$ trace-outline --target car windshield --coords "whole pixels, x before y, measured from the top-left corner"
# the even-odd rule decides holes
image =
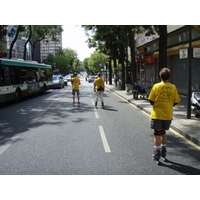
[[[194,97],[198,100],[200,100],[200,93],[194,93]]]
[[[59,80],[59,77],[53,77],[53,80]]]

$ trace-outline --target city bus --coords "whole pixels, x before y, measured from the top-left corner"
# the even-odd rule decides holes
[[[23,97],[31,95],[37,93],[46,93],[47,90],[52,88],[53,84],[52,75],[52,69],[51,65],[50,65],[39,63],[35,61],[25,61],[22,59],[6,59],[0,58],[0,103],[3,103],[9,101],[13,101],[19,102]]]

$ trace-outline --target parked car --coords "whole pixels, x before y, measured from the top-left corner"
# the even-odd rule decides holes
[[[95,81],[97,77],[98,76],[90,76],[88,80],[89,83],[91,83]]]
[[[62,76],[60,75],[53,75],[53,88],[60,88],[64,87],[64,80]]]
[[[67,86],[68,85],[68,81],[66,77],[67,76],[63,77],[64,81],[64,85]]]
[[[200,117],[200,92],[193,92],[191,98],[191,108],[195,116],[198,118]]]
[[[65,76],[68,82],[72,81],[71,80],[71,75],[66,75],[68,76]]]

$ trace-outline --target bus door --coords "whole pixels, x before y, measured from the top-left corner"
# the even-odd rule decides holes
[[[40,87],[39,83],[37,79],[37,75],[36,71],[31,69],[31,70],[28,69],[26,73],[26,82],[28,87],[28,91],[27,91],[29,94],[34,93],[40,91]]]

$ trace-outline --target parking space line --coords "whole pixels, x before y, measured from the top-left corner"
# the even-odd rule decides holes
[[[101,137],[105,152],[108,153],[112,152],[111,151],[108,143],[107,140],[104,130],[102,126],[99,126],[99,129]]]

